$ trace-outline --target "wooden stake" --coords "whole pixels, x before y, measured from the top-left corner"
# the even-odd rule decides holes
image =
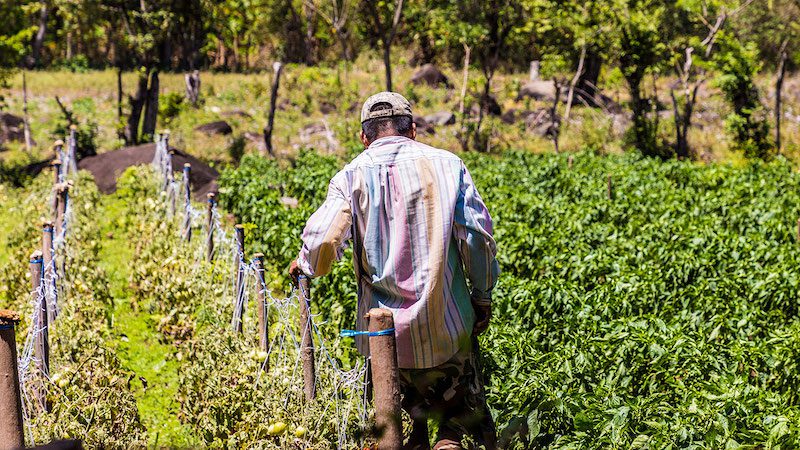
[[[30,256],[30,264],[31,284],[33,295],[38,298],[41,291],[42,295],[34,311],[36,327],[34,346],[35,360],[37,371],[45,377],[49,377],[49,333],[46,295],[44,295],[43,278],[43,260],[41,251],[37,250]],[[42,411],[48,411],[46,393],[45,389],[37,389],[36,394],[37,401]]]
[[[372,377],[375,398],[374,402],[376,411],[375,415],[378,446],[381,450],[400,450],[403,440],[400,407],[400,399],[399,376],[394,329],[393,316],[391,310],[380,308],[375,308],[370,310],[367,316],[369,323],[369,344],[372,369]],[[388,334],[377,334],[381,332],[388,332]]]
[[[607,178],[607,196],[608,200],[613,200],[614,192],[613,193],[613,188],[612,175],[608,175]]]
[[[214,193],[207,193],[207,223],[206,227],[207,231],[207,261],[209,262],[213,261],[214,249],[214,243],[213,239],[214,233],[214,227],[213,212],[216,201]]]
[[[55,220],[55,234],[60,237],[63,231],[64,220],[64,216],[66,209],[67,196],[69,187],[66,183],[62,183],[56,186],[56,192],[57,202]]]
[[[309,279],[305,276],[301,276],[298,281],[299,287],[300,317],[301,347],[301,356],[303,364],[304,390],[306,400],[310,401],[314,399],[316,395],[315,374],[314,347],[312,336],[313,333],[311,320],[310,305],[311,296]]]
[[[235,296],[236,300],[235,305],[236,310],[234,318],[238,315],[238,319],[234,319],[233,327],[237,333],[242,333],[243,329],[243,319],[245,311],[245,306],[242,301],[243,291],[244,273],[243,269],[244,261],[244,228],[242,224],[238,224],[234,227],[237,252],[234,263],[235,285]]]
[[[191,187],[190,185],[191,163],[185,163],[183,169],[184,184],[185,188],[184,197],[184,233],[183,231],[184,237],[187,242],[191,240],[192,231],[191,226],[190,204],[191,200]]]
[[[70,127],[70,134],[68,143],[67,156],[67,166],[63,169],[68,173],[77,173],[77,127],[74,123]]]
[[[43,224],[42,247],[43,273],[42,277],[45,282],[50,279],[50,284],[54,294],[57,294],[56,288],[55,273],[54,250],[53,240],[54,234],[54,227],[52,222],[48,221]],[[55,307],[53,308],[47,303],[47,312],[48,322],[54,322],[56,315]],[[57,298],[53,306],[57,303]]]
[[[568,158],[568,168],[570,171],[573,167],[574,159],[573,155],[569,155]]]
[[[268,319],[268,313],[266,299],[266,289],[263,260],[264,262],[264,255],[261,253],[254,254],[253,262],[256,269],[257,291],[257,311],[258,319],[259,341],[259,348],[263,351],[269,352],[269,341],[268,332],[269,328]]]
[[[25,444],[24,437],[22,409],[17,361],[18,361],[15,334],[15,328],[19,320],[19,313],[7,310],[0,310],[0,450],[7,450],[19,448],[23,448]]]

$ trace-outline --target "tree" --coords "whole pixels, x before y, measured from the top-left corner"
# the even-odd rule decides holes
[[[652,73],[664,59],[666,47],[664,38],[667,34],[664,25],[666,10],[664,6],[650,0],[635,0],[630,2],[624,1],[617,5],[616,23],[618,31],[618,57],[619,65],[628,87],[632,112],[632,127],[630,131],[633,145],[644,155],[665,158],[671,156],[671,151],[664,146],[658,135],[659,120],[656,113],[657,99],[646,94],[643,85],[645,76]]]
[[[363,0],[361,3],[361,9],[367,19],[380,40],[383,53],[383,60],[385,69],[386,91],[392,91],[391,48],[399,27],[403,11],[404,0],[394,0],[394,4],[384,1]]]

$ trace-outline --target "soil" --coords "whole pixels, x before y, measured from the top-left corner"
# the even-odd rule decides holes
[[[107,194],[115,191],[117,179],[128,167],[152,163],[155,152],[155,144],[152,143],[128,147],[85,158],[79,161],[78,165],[79,169],[91,171],[100,192]],[[173,168],[176,173],[182,171],[184,164],[188,162],[191,166],[190,182],[194,198],[199,201],[205,201],[207,192],[217,192],[217,185],[216,181],[219,175],[218,171],[196,158],[186,153],[171,147],[173,153]]]

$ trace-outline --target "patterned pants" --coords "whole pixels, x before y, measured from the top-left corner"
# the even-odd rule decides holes
[[[486,403],[482,373],[478,359],[478,341],[474,339],[448,361],[436,367],[425,369],[400,369],[400,387],[403,395],[402,406],[414,421],[414,430],[407,448],[429,448],[427,433],[427,419],[439,420],[438,441],[447,440],[461,442],[463,436],[471,436],[474,441],[488,450],[496,449],[496,428]]]

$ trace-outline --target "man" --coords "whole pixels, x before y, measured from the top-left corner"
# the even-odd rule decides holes
[[[477,364],[477,336],[487,328],[491,315],[491,293],[499,272],[490,216],[463,162],[451,153],[416,142],[416,127],[409,102],[398,93],[382,92],[367,99],[361,111],[362,130],[359,136],[366,149],[331,180],[326,201],[308,220],[302,236],[303,247],[289,271],[295,279],[302,273],[310,277],[326,275],[351,239],[354,246],[354,265],[358,283],[358,329],[368,329],[364,317],[370,309],[378,307],[391,309],[394,319],[403,407],[415,421],[407,448],[430,448],[427,433],[427,418],[437,419],[440,424],[435,450],[460,449],[463,436],[468,435],[488,449],[495,448],[496,435],[493,421],[486,404],[480,368]],[[358,350],[368,355],[367,339],[357,339]]]

